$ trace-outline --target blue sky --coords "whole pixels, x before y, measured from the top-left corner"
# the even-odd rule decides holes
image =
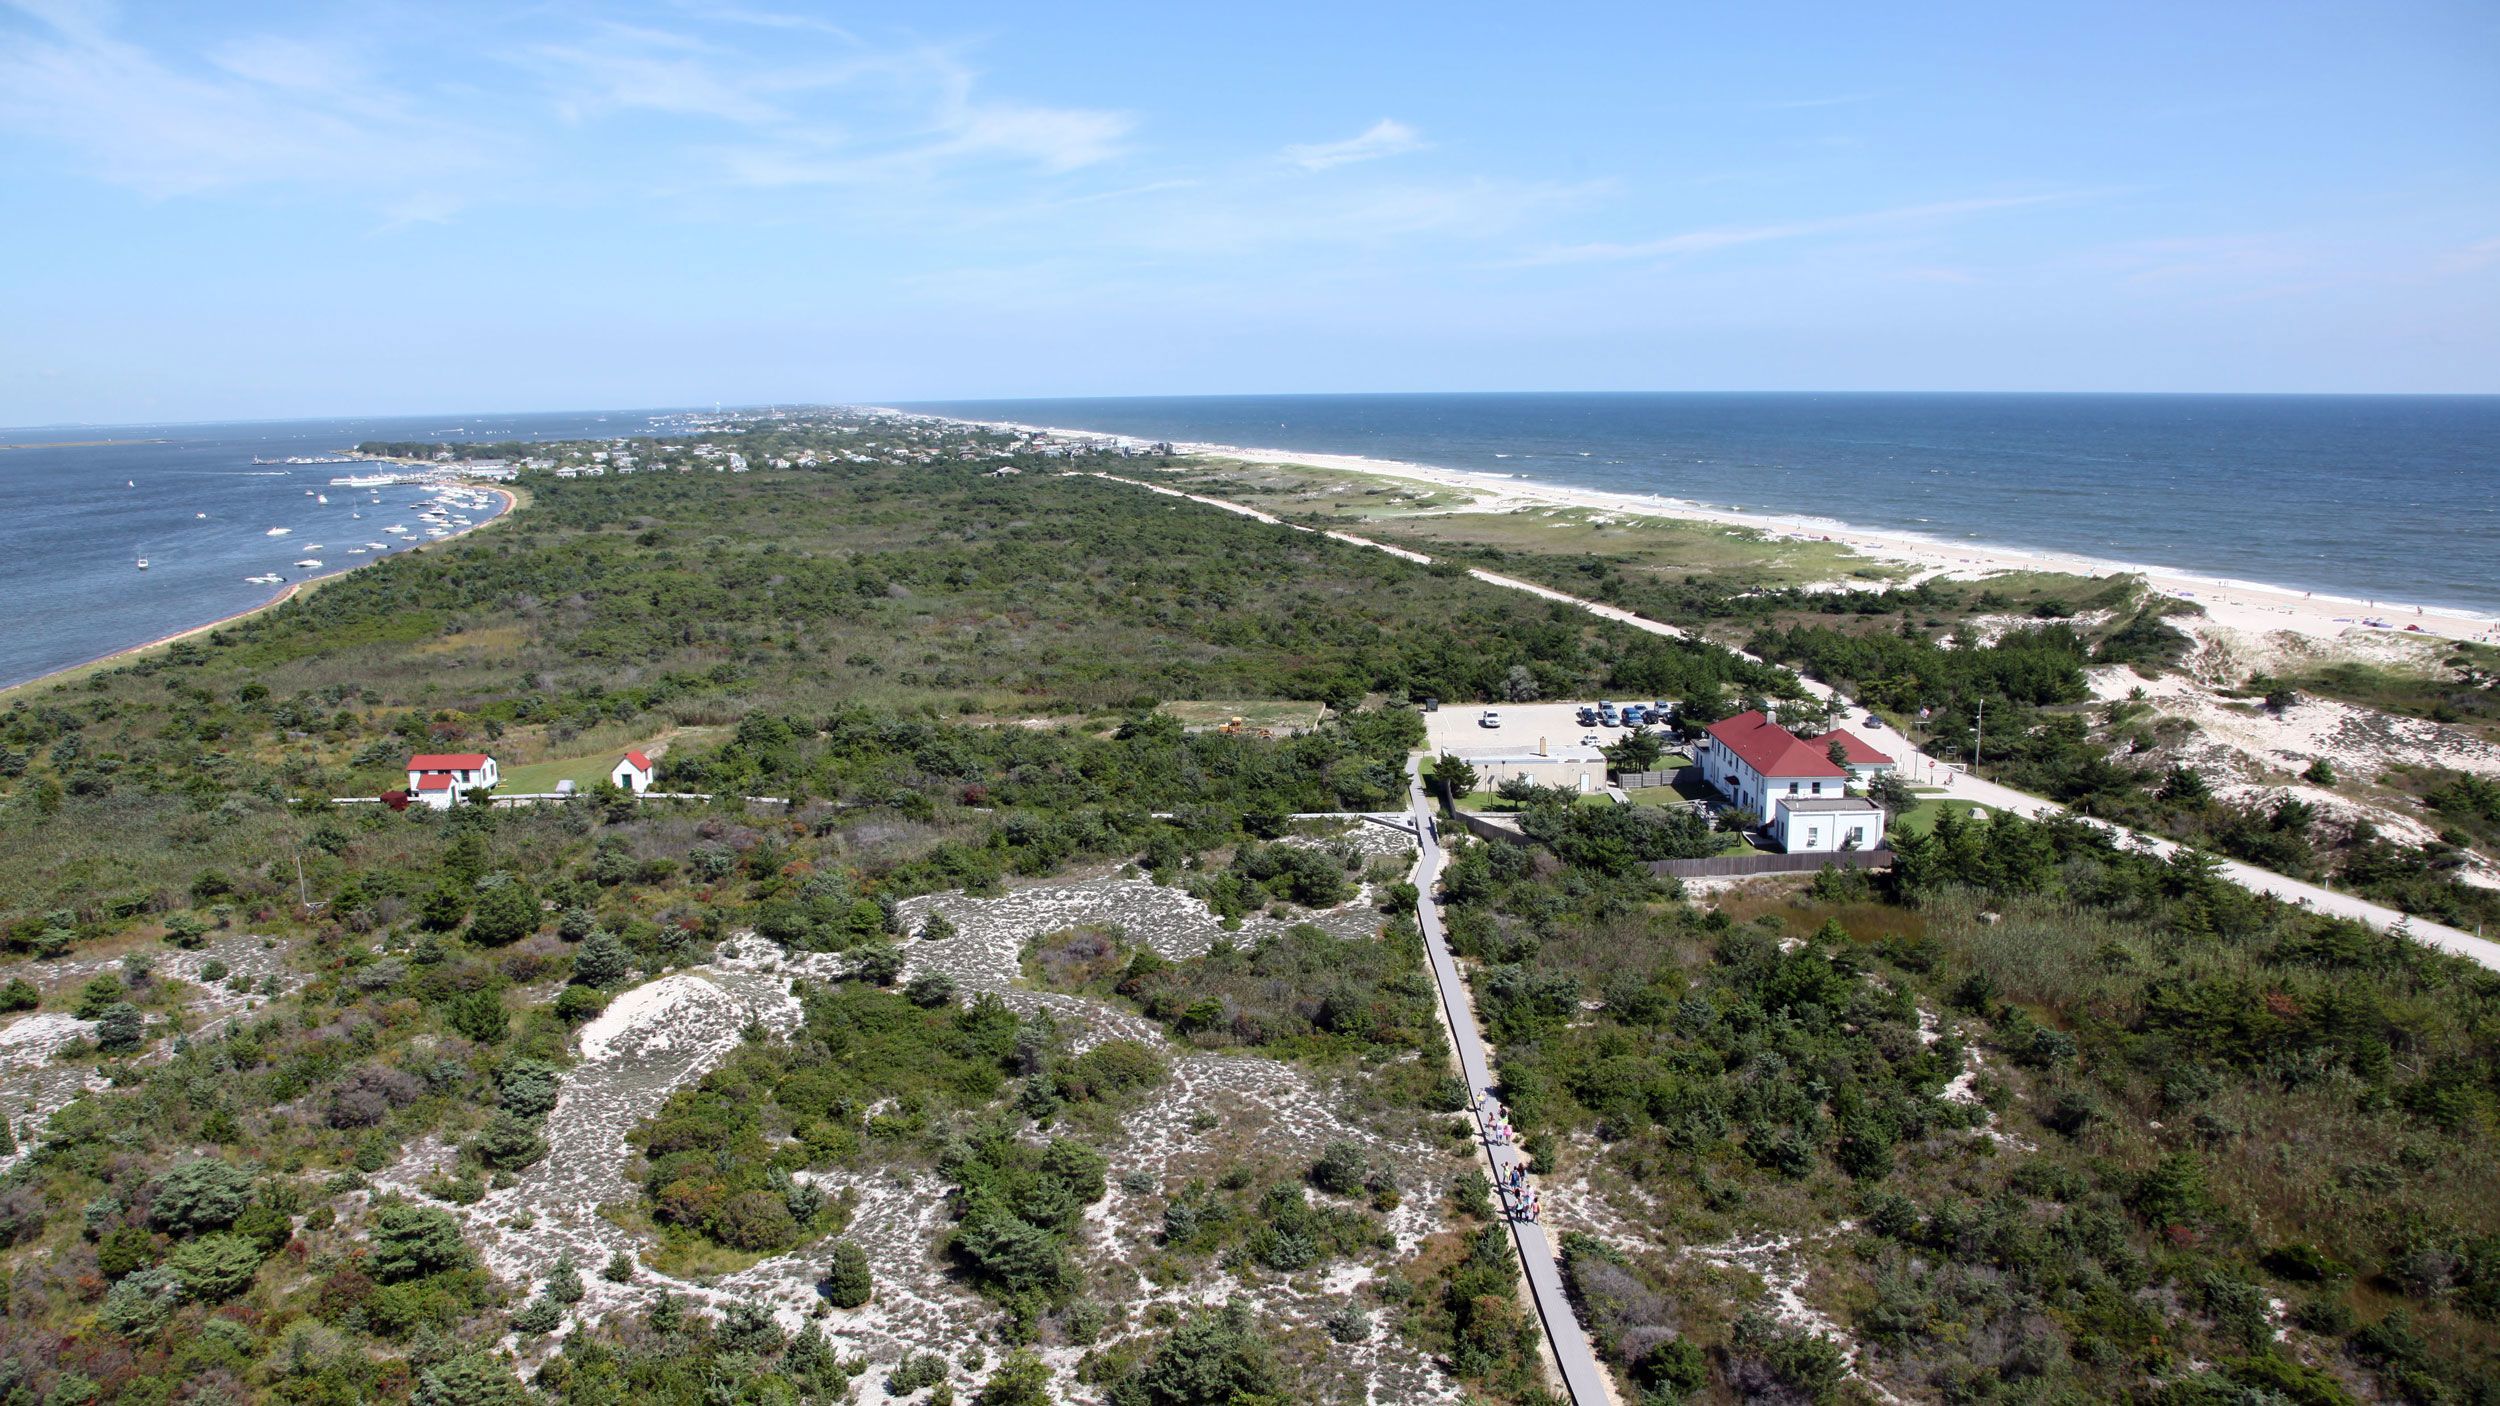
[[[1028,395],[1487,389],[1942,389],[2500,392],[2500,6],[2458,3],[1379,6],[603,4],[0,3],[0,423]]]

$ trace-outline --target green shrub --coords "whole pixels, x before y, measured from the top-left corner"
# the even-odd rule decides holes
[[[462,1239],[458,1222],[448,1211],[399,1200],[387,1200],[376,1206],[368,1223],[367,1237],[371,1248],[369,1263],[372,1276],[386,1284],[468,1267],[472,1262],[470,1251]]]
[[[251,1182],[248,1174],[224,1162],[211,1159],[196,1159],[179,1163],[154,1180],[149,1193],[149,1222],[174,1235],[190,1235],[232,1226],[251,1201]]]
[[[238,1233],[211,1233],[179,1245],[166,1262],[189,1297],[215,1303],[231,1297],[248,1287],[265,1257],[259,1245]]]
[[[830,1248],[823,1288],[825,1298],[836,1307],[847,1309],[858,1308],[869,1302],[874,1286],[866,1253],[853,1241],[845,1238],[836,1240]]]

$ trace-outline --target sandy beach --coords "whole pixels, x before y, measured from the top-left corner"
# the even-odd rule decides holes
[[[2319,638],[2337,638],[2354,631],[2382,634],[2417,634],[2500,643],[2500,620],[2449,609],[2311,593],[2259,583],[2215,578],[2155,565],[2109,561],[2070,553],[1947,543],[1914,534],[1869,529],[1820,518],[1738,512],[1659,495],[1621,494],[1517,477],[1356,456],[1192,443],[1174,445],[1181,453],[1261,464],[1302,466],[1418,481],[1475,495],[1470,511],[1505,511],[1551,506],[1721,524],[1774,536],[1835,542],[1871,558],[1907,566],[1917,577],[1940,576],[1967,579],[2005,572],[2046,571],[2093,577],[2140,575],[2157,591],[2200,604],[2215,625],[2256,634],[2286,631]]]
[[[2216,577],[2158,565],[2115,561],[2059,551],[1945,542],[1921,534],[1865,528],[1822,517],[1737,511],[1665,496],[1617,493],[1528,478],[1357,455],[1319,453],[1202,442],[1174,442],[1176,453],[1257,464],[1306,467],[1425,483],[1474,496],[1465,511],[1498,512],[1547,507],[1571,507],[1624,515],[1714,523],[1780,538],[1834,542],[1874,560],[1903,565],[1918,579],[1936,576],[1967,580],[2008,572],[2055,572],[2088,577],[2142,576],[2154,590],[2199,604],[2213,625],[2257,636],[2284,631],[2324,641],[2354,635],[2425,636],[2500,644],[2500,619],[2451,608],[2304,591],[2265,583]],[[1131,438],[1080,428],[991,421],[958,421],[993,429],[1095,439]]]
[[[314,588],[390,558],[385,556],[290,583],[266,601],[197,626],[193,626],[0,688],[1,699],[167,647],[184,640],[195,638],[275,608]],[[394,555],[410,555],[432,545],[446,543],[508,519],[521,505],[517,491],[489,485],[486,489],[503,499],[504,509],[490,519]]]

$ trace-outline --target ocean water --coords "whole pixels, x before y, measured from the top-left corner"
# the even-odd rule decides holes
[[[2500,617],[2500,397],[1624,393],[1193,397],[945,402],[903,407],[962,418],[1013,421],[1147,438],[1366,456],[1633,494],[1651,494],[1781,518],[1819,518],[1959,543],[2051,551],[2384,602],[2447,607]]]
[[[348,549],[374,540],[404,549],[383,527],[403,522],[424,542],[414,507],[431,495],[414,487],[383,488],[378,506],[369,491],[329,486],[330,478],[374,471],[373,465],[253,465],[254,457],[320,456],[372,439],[490,442],[631,434],[648,431],[651,411],[593,414],[302,421],[281,423],[0,430],[0,445],[109,440],[117,443],[0,449],[0,598],[7,606],[0,632],[0,686],[16,683],[259,606],[285,588],[249,583],[244,578],[273,572],[293,581],[331,575],[387,554],[350,555]],[[291,565],[309,556],[326,563],[318,572]],[[494,509],[468,514],[483,523]]]

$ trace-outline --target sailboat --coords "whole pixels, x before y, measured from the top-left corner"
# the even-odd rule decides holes
[[[148,558],[141,556],[136,559],[136,569],[144,571],[148,569],[150,564]]]

